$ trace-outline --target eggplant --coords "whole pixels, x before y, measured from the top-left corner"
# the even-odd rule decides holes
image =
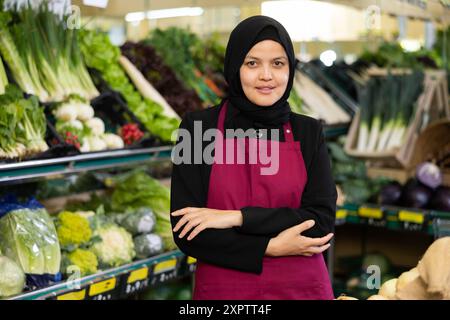
[[[439,187],[434,193],[430,201],[430,208],[433,209],[441,211],[445,211],[450,212],[450,188],[448,187]]]
[[[399,204],[406,207],[419,208],[426,208],[431,199],[432,193],[432,189],[426,186],[419,181],[415,179],[410,179],[403,188]]]
[[[395,181],[394,181],[382,187],[380,192],[379,194],[379,198],[378,200],[381,205],[394,205],[398,204],[398,202],[402,194],[402,188],[401,184]]]

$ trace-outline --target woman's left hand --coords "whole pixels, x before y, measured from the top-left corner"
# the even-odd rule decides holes
[[[178,222],[173,230],[175,233],[184,226],[183,231],[179,234],[179,238],[183,238],[186,234],[192,230],[187,240],[191,240],[202,231],[209,228],[222,229],[226,229],[242,225],[242,213],[238,210],[220,210],[205,208],[188,207],[173,212],[171,216],[183,216]]]

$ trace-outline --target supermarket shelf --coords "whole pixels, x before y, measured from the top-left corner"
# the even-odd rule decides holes
[[[355,204],[346,204],[343,206],[339,207],[336,213],[336,225],[341,225],[347,223],[366,225],[385,228],[392,230],[422,232],[438,238],[443,236],[450,235],[450,212],[444,212],[429,210],[406,208],[391,206],[381,206],[370,204],[365,204],[361,205]]]
[[[35,160],[12,163],[6,163],[0,164],[0,184],[4,183],[28,180],[44,177],[58,175],[70,174],[87,171],[116,167],[131,166],[150,161],[155,161],[170,158],[172,146],[161,146],[161,147],[119,150],[100,152],[64,157],[40,160]],[[333,138],[345,134],[348,130],[348,124],[339,124],[335,125],[325,125],[324,132],[326,138]]]
[[[49,287],[39,290],[27,293],[12,298],[9,300],[113,300],[123,298],[143,290],[148,287],[156,286],[163,283],[191,274],[195,269],[195,259],[186,256],[178,250],[135,262],[79,279],[77,283],[73,281],[68,281]]]
[[[93,170],[110,168],[120,166],[130,166],[149,161],[155,161],[170,158],[172,146],[161,146],[161,147],[119,150],[78,155],[74,156],[40,160],[27,161],[15,163],[4,164],[0,164],[0,183],[4,183],[14,181],[20,181],[49,176],[53,175],[68,174]]]

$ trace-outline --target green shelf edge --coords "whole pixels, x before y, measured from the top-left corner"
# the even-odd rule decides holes
[[[144,260],[138,261],[112,269],[105,270],[101,273],[88,276],[82,278],[79,283],[81,287],[102,281],[112,277],[132,272],[141,268],[150,266],[158,263],[176,258],[182,258],[187,257],[180,250],[174,250],[176,251],[169,252],[150,258]],[[60,293],[62,294],[77,291],[69,287],[70,283],[66,281],[66,282],[57,284],[34,292],[30,292],[10,298],[10,300],[38,300],[49,296],[54,293]]]
[[[396,231],[417,232],[424,232],[430,235],[435,235],[433,226],[432,221],[429,221],[429,225],[427,226],[426,231],[424,230],[411,231],[403,228],[401,222],[397,220],[397,215],[398,211],[402,209],[409,209],[407,208],[398,208],[398,210],[392,209],[384,209],[386,214],[387,223],[383,228],[390,230]],[[347,203],[342,206],[338,207],[338,209],[342,209],[347,211],[346,219],[339,219],[339,224],[337,225],[342,225],[346,223],[361,224],[361,218],[358,213],[358,209],[363,206],[374,208],[382,208],[378,205],[374,204],[362,204],[362,205],[351,203]],[[450,212],[444,212],[432,210],[423,210],[410,208],[410,210],[417,211],[422,211],[432,219],[435,218],[440,218],[450,220]],[[389,217],[391,217],[391,221],[389,221]]]
[[[50,166],[34,167],[19,169],[12,170],[0,172],[0,178],[12,178],[20,176],[28,175],[33,174],[41,174],[46,173],[50,174],[54,172],[58,172],[65,169],[67,167],[64,165],[48,165]]]

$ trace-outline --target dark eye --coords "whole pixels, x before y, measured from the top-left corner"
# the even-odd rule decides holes
[[[256,61],[250,61],[246,63],[248,67],[249,66],[251,67],[256,66]]]
[[[284,64],[282,61],[275,61],[275,66],[281,67],[285,65]]]

